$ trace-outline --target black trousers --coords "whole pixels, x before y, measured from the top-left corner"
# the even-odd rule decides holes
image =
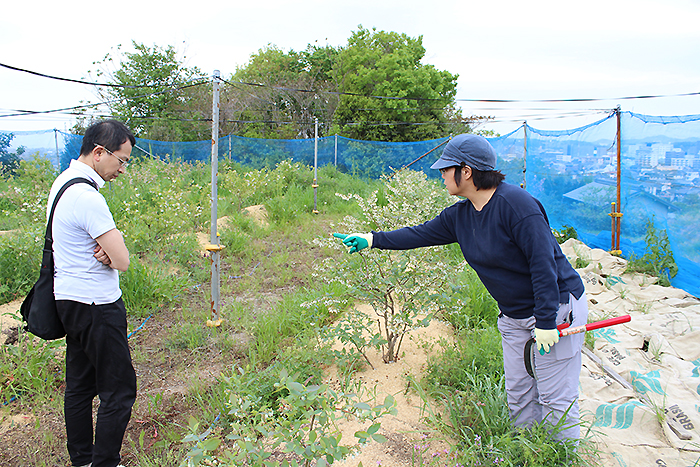
[[[105,305],[85,304],[69,300],[57,300],[57,311],[66,331],[66,384],[64,408],[67,438],[67,447],[73,466],[82,466],[92,463],[92,467],[114,467],[119,464],[121,446],[136,395],[136,376],[132,363],[126,335],[127,328],[125,307],[121,298],[115,302]],[[99,396],[100,403],[93,437],[92,402],[95,396]]]

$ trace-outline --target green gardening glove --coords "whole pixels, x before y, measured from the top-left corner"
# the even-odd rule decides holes
[[[371,234],[353,233],[348,235],[339,233],[333,233],[333,236],[342,240],[345,246],[349,247],[349,253],[357,252],[366,248],[371,248],[373,241],[373,235]]]

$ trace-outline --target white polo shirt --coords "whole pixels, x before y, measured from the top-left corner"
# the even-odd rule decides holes
[[[54,293],[56,300],[71,300],[87,304],[106,304],[115,302],[122,295],[119,285],[118,271],[96,260],[93,255],[96,244],[96,238],[117,227],[104,197],[91,186],[85,183],[71,185],[62,195],[55,210],[53,221],[53,243],[55,270]],[[69,167],[56,178],[49,193],[47,212],[47,219],[56,194],[65,183],[74,178],[81,177],[93,180],[100,189],[106,183],[90,166],[77,160],[72,160]]]

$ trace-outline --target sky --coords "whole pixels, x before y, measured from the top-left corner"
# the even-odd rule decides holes
[[[304,50],[308,44],[343,46],[358,26],[407,34],[411,37],[422,36],[426,51],[423,63],[459,75],[456,97],[464,115],[493,116],[494,120],[480,128],[506,134],[524,123],[542,130],[573,129],[604,118],[619,104],[622,110],[651,115],[700,115],[700,0],[590,0],[582,2],[539,0],[435,0],[431,2],[408,0],[303,1],[264,0],[260,1],[155,2],[150,0],[107,2],[37,0],[4,4],[0,21],[0,63],[49,75],[73,79],[86,79],[99,61],[121,44],[123,50],[131,50],[131,41],[163,47],[171,45],[181,52],[186,65],[211,73],[217,69],[225,79],[248,62],[250,56],[271,43],[284,50]],[[51,114],[5,116],[20,110],[43,111],[64,108],[98,100],[91,86],[47,79],[0,67],[0,131],[16,131],[58,129],[67,132],[75,121],[71,115]],[[537,102],[538,100],[599,99],[591,102]],[[495,99],[517,100],[509,103],[474,102]],[[668,97],[637,99],[620,98],[651,95]]]

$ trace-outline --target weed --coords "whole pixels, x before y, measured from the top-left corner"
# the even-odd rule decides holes
[[[456,330],[475,329],[486,325],[491,326],[495,325],[498,313],[498,306],[477,275],[471,268],[466,268],[460,273],[456,273],[448,291],[437,294],[436,299],[441,309],[439,316],[451,324]]]
[[[593,350],[595,349],[595,335],[593,331],[586,331],[585,334],[584,341],[584,345],[590,349]]]
[[[17,344],[0,346],[0,387],[2,391],[0,395],[0,404],[4,405],[17,398],[28,399],[34,399],[38,404],[51,399],[57,395],[56,391],[63,380],[61,373],[63,365],[62,357],[65,351],[65,340],[44,341],[24,332],[19,332]]]
[[[175,298],[184,288],[186,283],[182,276],[176,276],[169,274],[167,270],[163,268],[150,267],[144,262],[136,261],[131,263],[129,269],[124,273],[120,275],[120,288],[122,289],[124,302],[129,316],[140,318],[144,318],[160,308],[173,302]]]
[[[202,322],[196,323],[192,323],[184,322],[178,327],[177,331],[170,336],[168,340],[169,346],[174,349],[185,350],[195,350],[206,346],[209,340],[209,329]]]
[[[572,238],[574,239],[578,239],[578,235],[574,227],[568,225],[564,225],[561,230],[552,229],[552,233],[553,233],[558,243],[561,244]]]
[[[645,253],[642,257],[638,257],[633,254],[630,256],[626,272],[638,272],[652,275],[658,277],[659,284],[663,286],[670,286],[670,280],[678,273],[678,267],[675,261],[666,230],[656,231],[653,216],[647,223],[646,227],[645,244]]]
[[[23,298],[29,291],[38,277],[41,263],[41,255],[44,242],[45,227],[34,226],[36,227],[6,235],[0,235],[0,304],[6,303],[19,298]]]
[[[494,326],[460,333],[452,345],[443,345],[444,352],[430,360],[427,373],[423,382],[413,385],[419,392],[429,421],[437,428],[459,442],[450,465],[501,465],[506,466],[529,465],[589,465],[589,461],[584,457],[592,452],[585,440],[580,442],[574,440],[558,441],[555,436],[562,428],[565,417],[555,426],[545,421],[526,430],[518,430],[512,425],[506,400],[505,386],[500,355],[500,335]],[[445,418],[431,408],[434,399],[444,407]]]
[[[330,315],[329,310],[317,302],[317,306],[309,307],[302,306],[325,294],[323,288],[318,291],[312,291],[304,290],[284,296],[275,308],[258,316],[250,325],[249,333],[256,337],[249,350],[249,357],[259,363],[263,364],[271,361],[278,352],[285,342],[288,346],[292,337],[299,339],[310,334],[315,335],[316,329],[324,324]]]
[[[634,306],[633,311],[637,311],[643,314],[647,314],[651,311],[653,304],[642,299],[634,297],[633,302]]]
[[[574,250],[576,257],[573,265],[575,269],[581,269],[585,268],[589,265],[591,260],[589,253],[583,253],[580,247],[574,244]]]

